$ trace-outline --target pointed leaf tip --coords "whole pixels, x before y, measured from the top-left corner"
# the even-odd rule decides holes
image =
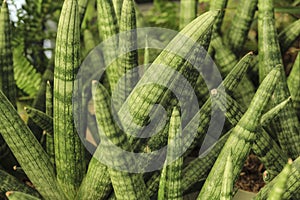
[[[13,194],[13,191],[9,191],[4,194],[8,197],[12,194]],[[6,0],[2,1],[4,2]]]
[[[218,90],[216,89],[212,89],[211,91],[211,95],[214,96],[216,96],[218,94]]]

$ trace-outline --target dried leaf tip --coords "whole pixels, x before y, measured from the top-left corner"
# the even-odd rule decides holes
[[[99,84],[98,83],[98,81],[96,80],[92,80],[92,84],[95,85]]]
[[[212,96],[216,96],[218,93],[217,89],[212,89],[210,93],[211,93]]]
[[[14,193],[13,191],[9,191],[4,194],[8,197]],[[4,1],[5,1],[6,0],[4,0]]]
[[[16,165],[14,166],[13,167],[14,172],[15,171],[22,170],[22,168],[21,167],[17,167]]]
[[[263,178],[264,182],[267,182],[265,183],[269,182],[271,177],[268,171],[266,169],[263,173]]]
[[[251,51],[247,54],[250,55],[254,55],[254,53],[255,52]]]

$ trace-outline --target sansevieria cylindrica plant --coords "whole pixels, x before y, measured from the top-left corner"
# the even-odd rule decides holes
[[[177,14],[170,9],[171,1],[154,0],[155,9],[149,11],[159,16],[150,17],[139,10],[140,6],[133,0],[65,0],[61,2],[27,0],[25,5],[17,11],[17,23],[10,20],[9,4],[15,5],[15,1],[3,1],[1,6],[0,20],[0,199],[47,199],[51,200],[120,199],[144,200],[151,199],[233,199],[236,189],[236,182],[250,152],[258,157],[268,175],[265,186],[257,193],[255,199],[299,199],[300,194],[299,71],[300,67],[297,38],[300,34],[299,15],[292,15],[281,31],[276,25],[278,7],[282,4],[272,0],[240,0],[236,8],[227,7],[228,0],[213,0],[204,4],[194,0],[180,0]],[[179,27],[177,31],[143,26],[151,24],[165,24],[173,17],[171,27]],[[281,58],[288,52],[296,61]],[[231,22],[226,21],[227,16],[235,16]],[[38,131],[33,125],[37,126],[43,131]],[[295,0],[293,6],[300,2]],[[26,118],[23,107],[25,103]]]

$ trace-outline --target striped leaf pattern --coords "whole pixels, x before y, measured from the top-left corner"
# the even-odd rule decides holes
[[[215,23],[213,30],[213,35],[215,35],[215,33],[220,33],[224,15],[225,13],[225,9],[227,5],[228,0],[212,0],[210,4],[210,8],[208,8],[212,11],[217,10],[221,10],[221,12],[218,17]]]
[[[287,181],[285,184],[284,191],[282,195],[282,199],[290,199],[295,196],[295,199],[298,199],[300,188],[300,181],[299,183],[300,175],[300,157],[298,157],[291,165],[291,169],[289,173],[288,174]],[[269,183],[259,191],[259,192],[254,199],[256,200],[260,200],[267,199],[269,195],[272,195],[270,193],[275,184],[282,184],[279,182],[283,181],[279,179],[282,179],[285,175],[286,177],[286,171],[287,170],[283,171]]]
[[[117,17],[113,6],[113,2],[110,0],[97,0],[98,25],[99,32],[101,40],[106,40],[117,35],[119,31],[119,27]],[[116,37],[115,40],[114,38],[111,43],[105,45],[105,52],[104,52],[106,68],[106,72],[109,83],[110,89],[112,91],[114,91],[116,85],[119,79],[119,75],[118,70],[119,66],[117,61],[113,61],[117,58],[118,40]]]
[[[122,18],[121,16],[122,8],[124,0],[112,0],[113,2],[114,9],[118,20],[120,21]]]
[[[121,56],[117,59],[120,66],[118,70],[121,78],[120,82],[118,85],[118,90],[117,92],[118,96],[114,103],[117,109],[123,104],[136,84],[139,78],[138,69],[138,56],[137,47],[136,18],[134,4],[134,0],[122,0],[123,4],[120,22],[119,47],[119,51]]]
[[[273,119],[277,117],[277,116],[285,107],[291,100],[291,97],[289,98],[276,106],[275,107],[271,109],[262,116],[261,120],[261,124],[264,126],[268,126]]]
[[[10,191],[6,193],[7,198],[10,200],[20,200],[18,199],[27,200],[38,200],[41,198],[38,198],[29,194],[23,193],[24,192],[14,191]]]
[[[261,81],[268,72],[279,64],[281,65],[281,75],[274,93],[274,98],[272,98],[273,105],[278,104],[287,99],[290,95],[282,63],[281,54],[279,45],[278,38],[275,26],[273,6],[273,0],[259,0],[258,3],[259,12],[258,17],[258,33],[259,69],[259,77]],[[300,134],[299,130],[300,124],[295,111],[291,102],[289,102],[283,111],[279,113],[278,118],[274,121],[273,125],[277,135],[280,144],[283,150],[292,158],[297,158],[300,154]]]
[[[177,105],[179,103],[178,101],[171,92],[173,90],[179,91],[180,96],[187,99],[191,98],[191,93],[186,89],[189,84],[184,84],[177,82],[178,78],[180,78],[180,74],[184,77],[193,88],[198,87],[196,84],[199,78],[200,78],[204,81],[198,70],[202,70],[202,75],[208,77],[210,76],[207,69],[199,69],[199,66],[205,65],[205,62],[211,62],[207,58],[206,50],[208,49],[209,43],[211,36],[211,28],[209,28],[208,32],[203,36],[199,42],[200,47],[198,46],[194,49],[192,51],[187,60],[189,60],[182,64],[181,69],[179,74],[175,76],[172,82],[168,86],[167,84],[169,90],[166,90],[159,102],[166,110],[167,116],[170,116],[172,112],[172,107]],[[157,149],[167,144],[168,134],[169,117],[167,117],[166,121],[166,125],[163,130],[159,132],[152,137],[150,139],[147,144],[147,148],[149,147],[151,151]],[[183,110],[182,115],[184,125],[189,119],[184,116],[187,116],[196,109],[197,106],[193,106],[189,109]],[[153,113],[154,116],[160,116],[156,113],[157,109]]]
[[[16,107],[16,85],[14,77],[13,61],[12,52],[12,46],[11,41],[12,43],[11,23],[9,17],[8,5],[7,5],[6,1],[4,1],[1,7],[0,18],[0,75],[1,73],[0,80],[0,88],[7,97],[12,104]]]
[[[262,113],[268,102],[275,88],[275,84],[278,79],[280,69],[276,68],[270,72],[264,81],[260,86],[253,99],[247,111],[243,116],[239,122],[232,131],[231,135],[230,135],[218,157],[203,186],[197,199],[219,199],[221,190],[221,181],[220,177],[224,172],[224,168],[220,166],[222,166],[226,159],[226,156],[231,147],[232,151],[233,165],[234,166],[233,173],[233,181],[235,181],[241,169],[243,164],[247,157],[250,151],[252,144],[256,138],[256,129],[259,124]],[[216,190],[209,190],[213,186]]]
[[[182,190],[181,186],[182,172],[183,158],[182,156],[178,157],[177,156],[178,152],[180,152],[181,146],[181,136],[182,132],[181,127],[181,123],[180,114],[178,108],[175,107],[173,110],[170,122],[169,131],[168,144],[166,161],[164,165],[163,172],[166,172],[165,176],[166,177],[162,176],[163,180],[161,183],[163,183],[164,187],[165,187],[164,192],[164,197],[167,199],[182,199]],[[164,189],[161,186],[160,187],[160,189]],[[163,181],[164,181],[166,182],[164,184]]]
[[[230,200],[232,199],[233,187],[233,168],[232,163],[231,150],[228,154],[224,170],[224,173],[222,183],[222,188],[220,200]]]
[[[216,110],[217,109],[213,109],[210,98],[209,98],[200,109],[189,123],[184,127],[183,132],[192,130],[197,129],[197,134],[195,139],[185,154],[188,155],[197,144],[201,144],[204,138],[204,134],[205,134],[209,125],[212,110]],[[253,57],[253,53],[248,53],[250,54],[245,55],[226,77],[219,87],[224,87],[228,92],[232,93],[236,88],[244,76],[249,67],[250,62]],[[201,121],[200,125],[196,123],[198,119]]]
[[[278,200],[282,199],[282,197],[286,189],[287,183],[286,185],[287,181],[290,171],[291,172],[292,161],[293,160],[289,159],[288,163],[284,168],[280,174],[277,179],[277,182],[274,184],[272,189],[269,194],[268,200]]]
[[[179,28],[182,29],[189,23],[197,17],[198,0],[181,0],[180,3],[180,21]]]
[[[291,62],[283,62],[296,48],[290,48],[300,35],[300,19],[284,18],[294,22],[285,27],[286,21],[275,21],[275,12],[287,12],[297,18],[297,8],[287,9],[281,6],[289,4],[273,0],[240,0],[235,8],[227,7],[228,0],[211,0],[209,11],[197,17],[198,4],[204,7],[208,4],[194,0],[180,0],[179,20],[176,19],[174,4],[163,0],[154,0],[155,12],[163,14],[145,19],[134,0],[66,0],[60,3],[52,3],[48,0],[29,1],[17,12],[18,22],[10,22],[7,1],[0,1],[0,93],[0,200],[6,194],[6,199],[110,199],[185,199],[184,195],[202,186],[197,199],[232,199],[234,184],[251,150],[260,159],[266,169],[264,175],[266,186],[260,190],[255,199],[300,199],[300,92],[300,58],[299,53],[290,71]],[[146,39],[145,51],[135,50],[139,44],[136,28],[148,26],[152,23],[164,25],[175,20],[179,25],[180,31],[162,51],[148,48],[154,41]],[[27,126],[16,111],[16,99],[21,95],[28,95],[31,105],[26,107],[29,118]],[[155,153],[164,146],[168,147],[165,155],[153,158],[148,154],[144,157],[148,163],[142,165],[132,157],[127,157],[122,152],[139,153]],[[98,72],[91,68],[83,72],[84,84],[76,78],[81,62],[93,49],[97,50],[83,62],[96,63],[100,66]],[[45,49],[40,47],[49,40],[55,42],[55,50],[49,60],[45,55]],[[144,169],[148,170],[159,159],[165,161],[163,169],[145,173],[131,173]],[[34,187],[23,184],[11,174],[17,177],[26,175]],[[259,51],[256,59],[252,52],[238,60],[241,55],[250,48]],[[229,17],[235,11],[234,19],[228,27],[221,24]],[[84,148],[82,142],[93,146],[93,157]],[[190,99],[199,101],[197,106],[193,104],[186,110],[185,105]],[[55,22],[59,19],[57,30],[48,25],[48,19]],[[102,40],[106,46],[99,51],[94,47]],[[101,81],[92,81],[104,70],[102,66],[106,67]],[[190,161],[198,147],[200,147],[199,156]],[[180,157],[174,158],[181,149],[187,149]],[[142,70],[139,66],[139,60],[147,64]],[[208,131],[219,129],[216,135],[210,135]],[[209,56],[213,58],[220,70],[216,69]],[[282,32],[277,33],[278,24],[284,28]],[[57,39],[52,40],[53,31],[57,31]],[[218,79],[219,70],[224,78],[223,82]],[[85,138],[81,141],[78,134],[85,134]],[[27,36],[27,30],[37,43]],[[294,0],[293,6],[299,4],[300,0]],[[296,160],[286,164],[289,157]],[[254,18],[258,7],[258,21]],[[11,171],[12,165],[17,167],[17,171]],[[139,56],[139,52],[144,52],[144,58]],[[220,125],[225,122],[222,132]],[[74,93],[80,87],[80,93]],[[251,74],[246,74],[251,67]],[[27,15],[31,17],[28,22]],[[78,123],[76,128],[74,120]]]
[[[235,15],[226,34],[225,40],[225,44],[230,47],[231,50],[237,55],[239,55],[240,50],[241,51],[244,44],[247,38],[249,29],[253,19],[257,6],[257,4],[258,0],[251,0],[247,1],[243,0],[245,1],[240,1],[237,8],[235,12]]]
[[[208,150],[207,154],[203,153],[206,155],[197,158],[189,163],[183,170],[182,190],[185,192],[186,191],[194,184],[199,181],[202,180],[206,179],[209,172],[214,163],[228,138],[231,133],[232,129],[225,134],[213,145],[212,149]]]
[[[53,123],[53,118],[52,118],[52,124],[50,123],[51,125],[50,130],[43,128],[45,130],[46,140],[46,151],[49,156],[52,163],[55,164],[55,157],[54,142]],[[47,81],[46,90],[46,115],[50,117],[54,117],[53,116],[53,91],[49,81]],[[51,129],[52,127],[52,131],[51,133]]]
[[[234,66],[236,65],[238,61],[236,56],[230,49],[225,46],[223,42],[221,37],[216,35],[214,39],[213,39],[211,43],[213,48],[215,49],[215,60],[222,74],[223,75],[227,75],[233,67]],[[234,96],[238,101],[240,103],[244,106],[248,106],[255,92],[255,89],[252,82],[251,82],[247,76],[245,76],[243,80],[240,83],[240,84],[235,92],[234,90]]]
[[[40,195],[37,191],[21,182],[16,178],[8,173],[2,170],[0,170],[0,175],[1,179],[0,184],[0,193],[3,194],[8,191],[18,191],[27,193],[33,195],[37,197],[40,197]]]
[[[296,111],[298,115],[299,120],[300,118],[300,80],[300,75],[299,77],[300,71],[300,55],[299,51],[295,61],[295,62],[289,76],[287,80],[288,87],[291,95],[293,104]]]
[[[109,94],[103,86],[94,81],[93,84],[93,97],[96,113],[96,117],[100,136],[101,140],[102,148],[101,154],[105,154],[105,156],[113,156],[117,158],[117,163],[113,162],[114,166],[109,167],[108,169],[114,189],[115,193],[117,199],[148,199],[144,192],[146,189],[145,184],[143,178],[141,174],[137,174],[131,173],[124,171],[119,171],[116,167],[123,165],[131,167],[132,161],[126,159],[125,155],[120,155],[112,149],[110,149],[108,139],[116,146],[128,151],[130,150],[130,146],[126,137],[126,136],[114,122],[113,120],[114,118],[110,112],[111,107]],[[100,150],[98,146],[96,152]],[[103,137],[105,133],[106,137]],[[126,193],[126,196],[123,195]]]
[[[182,178],[181,182],[182,192],[186,192],[191,186],[200,181],[205,179],[207,176],[217,157],[229,136],[231,132],[232,131],[229,131],[216,142],[211,149],[210,148],[204,156],[202,156],[198,157],[192,161],[185,167],[184,168],[182,172]],[[151,197],[154,195],[157,190],[159,186],[160,177],[158,173],[156,173],[148,180],[146,184],[147,186],[147,194]]]
[[[220,68],[221,73],[225,75],[229,73],[232,67],[232,66],[236,65],[237,61],[235,54],[234,54],[229,50],[231,49],[226,48],[224,44],[223,43],[222,39],[217,33],[211,43],[212,47],[214,48],[216,52],[215,56],[215,60]]]
[[[88,169],[86,174],[78,191],[75,199],[77,200],[86,199],[107,199],[112,190],[111,182],[109,174],[107,168],[107,166],[100,162],[97,158],[93,157],[89,163]]]
[[[299,19],[292,23],[279,33],[278,38],[280,44],[281,50],[282,54],[283,53],[288,50],[288,49],[297,38],[299,37],[300,33],[300,19]]]
[[[127,131],[132,133],[130,134],[134,134],[137,130],[130,128],[134,123],[140,126],[142,126],[148,123],[149,113],[154,104],[160,102],[167,89],[157,84],[152,84],[142,85],[149,82],[154,83],[163,81],[165,86],[171,86],[172,83],[176,83],[174,79],[176,74],[173,72],[176,71],[181,71],[182,64],[185,63],[184,59],[164,49],[161,54],[157,58],[145,73],[135,88],[126,100],[125,104],[128,104],[129,110],[131,114],[133,119],[128,118],[127,112],[124,105],[118,112],[123,126],[127,127]],[[168,45],[166,48],[171,49],[175,52],[182,52],[187,55],[192,50],[189,48],[185,48],[185,43],[189,41],[185,40],[189,38],[195,41],[199,41],[207,32],[212,26],[215,18],[218,12],[208,12],[200,16],[183,29]],[[162,68],[159,66],[170,66],[174,70],[170,72],[166,72],[166,68]]]
[[[158,192],[157,199],[160,200],[166,199],[166,195],[167,189],[166,189],[167,173],[166,175],[167,170],[165,166],[164,166],[162,170],[160,175],[159,182]]]
[[[24,108],[30,118],[39,126],[44,130],[48,132],[48,133],[52,135],[53,133],[53,118],[48,115],[47,114],[40,111],[36,109],[30,107],[26,107]]]
[[[78,4],[77,0],[66,0],[63,5],[58,26],[55,54],[54,83],[54,105],[53,103],[54,111],[53,115],[54,123],[54,133],[55,155],[55,161],[58,181],[69,198],[74,198],[84,175],[85,170],[84,155],[84,150],[76,130],[74,123],[72,99],[72,94],[77,82],[75,78],[80,62],[80,45]]]
[[[8,5],[5,0],[1,6],[0,15],[0,89],[8,99],[13,106],[17,109],[16,100],[17,96],[15,79],[14,78],[13,60],[12,55],[12,42],[11,23],[9,17]],[[0,134],[0,157],[2,165],[9,170],[18,163],[16,161],[13,157],[11,151],[4,140]]]
[[[288,157],[282,151],[278,145],[275,140],[272,139],[266,131],[263,128],[259,127],[257,129],[257,134],[256,139],[253,144],[252,148],[254,152],[259,158],[269,172],[269,179],[271,179],[281,171]],[[233,98],[223,92],[218,90],[216,95],[214,96],[216,104],[218,105],[223,112],[225,112],[225,116],[226,116],[233,126],[236,126],[244,114],[243,110]],[[275,117],[276,113],[273,109],[279,109],[275,107],[268,112],[269,118]],[[260,122],[262,126],[267,124],[262,123],[263,119],[265,115],[263,115],[261,122]],[[277,106],[282,107],[282,103]],[[265,120],[264,122],[269,122]],[[285,103],[287,102],[282,102]]]
[[[24,123],[16,111],[1,91],[0,93],[0,121],[2,122],[2,126],[0,126],[0,131],[3,137],[24,171],[41,195],[46,199],[66,199],[62,191],[59,187],[57,182],[52,164],[49,158],[38,141],[29,129]]]

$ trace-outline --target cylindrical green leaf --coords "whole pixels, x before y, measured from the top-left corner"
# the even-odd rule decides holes
[[[187,125],[184,129],[183,132],[187,130],[191,131],[195,129],[197,129],[197,135],[194,141],[189,148],[185,154],[188,155],[197,144],[201,144],[203,140],[205,134],[209,125],[211,113],[212,111],[212,106],[210,98],[209,98],[193,118]],[[245,55],[240,61],[231,71],[226,77],[219,87],[224,87],[225,90],[231,93],[233,93],[236,88],[246,73],[250,65],[250,63],[253,57],[253,53],[248,53],[250,54]],[[200,126],[198,123],[194,123],[198,121],[197,120],[201,121]]]
[[[195,76],[191,71],[186,69],[185,60],[174,53],[173,53],[164,49],[145,73],[135,88],[126,100],[126,104],[128,104],[129,110],[132,116],[130,119],[124,105],[118,112],[122,123],[126,124],[127,130],[131,133],[131,128],[134,123],[140,126],[142,126],[148,123],[149,113],[153,105],[161,101],[166,91],[166,88],[160,85],[153,83],[153,76],[154,78],[164,82],[166,86],[172,85],[174,82],[174,88],[177,78],[175,71],[188,74]],[[170,49],[174,52],[180,51],[187,55],[187,56],[195,51],[192,47],[184,46],[188,42],[192,40],[199,42],[210,30],[218,12],[207,12],[196,19],[183,29],[169,44],[166,48]],[[174,70],[167,73],[167,69],[160,66],[170,66]],[[149,82],[153,84],[143,84]],[[137,130],[135,128],[132,133]],[[178,45],[179,42],[182,45]]]
[[[26,200],[40,200],[40,198],[38,198],[29,194],[23,193],[24,192],[14,191],[10,191],[6,193],[7,198],[10,200],[21,200],[19,199]]]
[[[280,44],[281,48],[281,52],[283,53],[287,51],[288,49],[297,38],[299,37],[300,33],[300,19],[299,19],[292,23],[288,26],[282,31],[279,33],[278,37]]]
[[[254,152],[259,158],[269,172],[269,178],[271,179],[279,173],[282,169],[286,162],[287,156],[281,149],[274,139],[273,139],[269,135],[263,128],[259,126],[257,130],[257,137],[253,144],[252,148]],[[244,111],[233,98],[223,92],[218,90],[216,95],[214,97],[216,103],[223,112],[225,112],[225,115],[234,127],[239,122],[243,115]],[[267,124],[262,124],[262,120],[260,121],[261,125],[265,125]],[[270,113],[273,109],[269,111]]]
[[[0,18],[0,75],[1,73],[0,80],[0,88],[7,97],[9,100],[14,106],[16,109],[16,99],[17,95],[16,90],[16,85],[14,77],[13,61],[12,48],[11,39],[12,41],[11,24],[9,16],[9,12],[7,3],[4,1],[1,7]]]
[[[107,166],[102,163],[96,158],[93,157],[90,162],[88,168],[88,170],[77,193],[76,200],[91,199],[91,200],[96,199],[107,199],[112,190],[111,182],[108,170],[107,171]]]
[[[47,131],[45,132],[46,136],[46,151],[48,154],[50,158],[50,159],[54,166],[55,162],[55,158],[54,141],[54,136],[53,132]],[[49,81],[47,81],[46,90],[46,113],[48,116],[53,117],[53,94],[52,88]],[[53,118],[52,119],[52,131],[53,129]],[[46,130],[45,128],[44,130]]]
[[[98,29],[99,31],[100,37],[102,40],[106,40],[110,38],[111,37],[116,37],[119,31],[119,27],[117,17],[114,8],[112,0],[97,0],[98,25]],[[118,70],[119,66],[117,60],[110,64],[106,60],[105,64],[107,65],[106,71],[108,82],[109,82],[110,90],[113,91],[119,79],[119,74]],[[104,55],[107,60],[113,61],[117,56],[118,42],[117,38],[114,38],[110,44],[106,43],[105,48]]]
[[[53,166],[48,156],[42,147],[39,142],[32,133],[19,116],[17,112],[9,102],[2,92],[0,90],[0,120],[2,124],[0,127],[0,132],[24,171],[40,193],[45,199],[66,199],[56,180],[54,171]]]
[[[280,78],[278,81],[272,100],[273,105],[276,105],[287,99],[290,95],[282,62],[281,54],[278,39],[277,31],[275,25],[274,9],[273,0],[258,0],[258,50],[259,56],[259,79],[262,80],[266,75],[269,72],[276,66],[279,64],[281,65]],[[292,102],[289,102],[283,110],[278,116],[272,125],[274,130],[278,138],[281,148],[293,159],[297,158],[300,154],[300,129],[299,131],[300,124],[295,111],[293,107]]]
[[[282,197],[286,189],[287,185],[288,177],[291,171],[292,161],[293,160],[289,159],[288,164],[285,166],[280,174],[281,175],[278,175],[276,183],[273,186],[269,194],[268,200],[280,200],[284,199]]]
[[[118,62],[120,66],[118,72],[121,78],[118,85],[117,98],[114,98],[114,104],[117,108],[121,106],[125,101],[136,84],[139,78],[138,69],[138,60],[137,43],[136,20],[135,9],[133,0],[122,0],[123,4],[120,22],[119,47],[120,55],[122,55],[118,58]]]
[[[74,198],[85,173],[84,148],[78,135],[74,123],[73,111],[75,109],[72,103],[72,96],[74,88],[79,84],[75,79],[80,63],[80,32],[78,6],[77,0],[66,0],[63,5],[59,21],[57,33],[55,56],[54,81],[54,112],[53,114],[54,124],[55,161],[57,174],[57,179],[66,194],[70,199]]]
[[[280,113],[291,100],[291,97],[289,98],[276,106],[268,111],[268,112],[263,115],[261,119],[261,124],[264,126],[268,126],[271,121],[272,120]]]
[[[233,191],[233,183],[234,185],[233,178],[233,169],[232,162],[231,151],[229,151],[226,162],[225,166],[224,173],[222,181],[222,187],[220,200],[230,200],[232,199]]]
[[[292,99],[293,105],[298,115],[298,116],[300,120],[300,75],[299,77],[300,71],[300,55],[299,51],[295,61],[295,62],[287,80],[287,82]]]
[[[242,168],[243,164],[247,157],[251,149],[251,146],[254,141],[256,137],[256,132],[259,125],[260,120],[262,113],[266,106],[275,88],[279,75],[279,70],[280,69],[276,68],[271,71],[260,86],[250,104],[249,108],[235,127],[232,132],[225,144],[206,180],[199,194],[198,199],[219,199],[221,191],[222,174],[224,173],[224,168],[222,167],[226,161],[226,156],[229,150],[232,149],[233,174],[233,182],[237,179],[238,175]],[[214,187],[214,190],[209,189]]]
[[[122,19],[121,15],[123,2],[125,0],[112,0],[113,2],[113,4],[116,15],[119,21],[120,20]]]
[[[223,20],[225,12],[225,9],[227,5],[228,0],[211,0],[210,4],[210,8],[209,8],[211,11],[216,10],[221,10],[221,12],[218,17],[215,23],[213,30],[213,35],[215,35],[215,33],[220,33]]]
[[[198,1],[196,0],[180,0],[180,23],[179,28],[182,29],[189,23],[197,17],[197,7]]]
[[[237,9],[235,10],[235,14],[232,19],[231,24],[227,32],[225,40],[225,44],[230,47],[230,48],[235,54],[239,55],[246,40],[248,35],[248,31],[250,30],[251,23],[253,19],[257,6],[257,4],[258,0],[244,0],[239,2]]]
[[[47,114],[40,111],[36,109],[30,107],[26,107],[24,108],[30,118],[40,127],[44,130],[46,130],[49,134],[53,134],[53,118],[47,115]]]
[[[218,156],[221,150],[229,136],[231,132],[231,130],[230,130],[215,143],[212,148],[207,151],[204,156],[198,157],[192,161],[183,169],[182,174],[182,179],[181,183],[182,191],[185,192],[193,185],[198,182],[205,179]],[[151,197],[155,194],[159,185],[160,177],[158,172],[157,174],[152,176],[147,182],[147,194]]]
[[[113,156],[117,158],[117,162],[112,163],[115,165],[108,168],[112,183],[115,193],[117,199],[148,199],[144,192],[146,189],[145,184],[143,178],[141,174],[130,173],[125,171],[119,171],[116,167],[123,165],[129,166],[133,163],[125,158],[123,154],[120,155],[108,146],[111,141],[115,146],[123,148],[125,150],[130,150],[130,146],[126,137],[126,136],[114,121],[113,122],[114,118],[111,112],[111,103],[109,95],[105,88],[96,81],[93,81],[93,98],[95,107],[96,115],[97,122],[101,140],[101,146],[95,151],[101,154],[105,154],[105,156]],[[126,196],[123,195],[126,193]]]
[[[2,170],[0,170],[0,193],[4,195],[6,191],[18,191],[27,193],[33,195],[37,197],[40,197],[40,195],[37,191],[21,182],[16,178],[8,173]]]
[[[181,186],[182,174],[183,160],[183,156],[177,157],[178,152],[180,152],[182,147],[182,131],[180,113],[177,107],[176,106],[173,110],[170,121],[169,131],[168,144],[166,162],[164,166],[165,169],[166,167],[166,184],[165,195],[166,199],[178,199],[178,200],[182,199],[183,193]]]
[[[291,168],[291,170],[288,174],[287,181],[285,184],[285,188],[283,193],[282,195],[282,199],[292,199],[290,198],[299,196],[300,186],[300,180],[299,182],[300,176],[300,157],[299,157],[292,163]],[[286,171],[283,171],[269,183],[261,189],[254,199],[257,200],[263,200],[267,199],[274,185],[279,184],[280,184],[282,176],[286,176]]]

